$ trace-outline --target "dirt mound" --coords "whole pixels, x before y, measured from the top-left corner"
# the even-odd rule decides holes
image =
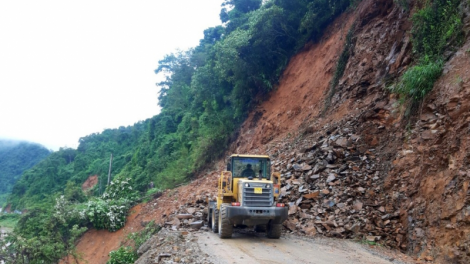
[[[197,238],[194,233],[186,230],[174,231],[164,228],[141,246],[138,251],[139,257],[135,264],[171,263],[186,263],[205,264],[211,263],[202,253],[196,242]]]

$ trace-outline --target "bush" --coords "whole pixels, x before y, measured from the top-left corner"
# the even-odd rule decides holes
[[[435,82],[440,76],[442,71],[443,65],[443,60],[439,60],[435,62],[427,62],[416,65],[408,69],[403,75],[400,81],[397,86],[393,88],[394,92],[403,95],[407,98],[411,98],[412,101],[417,102],[423,99],[426,94],[431,91]]]
[[[441,74],[445,58],[444,53],[452,49],[453,46],[461,44],[462,34],[462,24],[461,15],[459,9],[460,0],[433,0],[424,2],[425,6],[418,10],[412,17],[413,27],[411,31],[413,48],[413,52],[418,62],[415,66],[408,68],[397,85],[392,90],[397,93],[412,101],[414,105],[422,100],[432,89],[435,83]]]
[[[108,264],[125,264],[134,263],[138,258],[137,253],[136,253],[129,247],[120,247],[119,249],[115,251],[111,251],[109,254],[110,258],[107,263]]]
[[[77,257],[75,250],[75,242],[78,237],[86,231],[86,227],[80,227],[80,225],[86,225],[85,218],[80,214],[80,210],[73,204],[62,196],[56,199],[55,207],[31,209],[20,218],[13,232],[9,233],[7,237],[0,244],[0,254],[6,263],[56,263],[62,258],[67,255],[71,255]]]
[[[136,200],[138,197],[138,192],[133,189],[131,183],[131,179],[129,178],[125,178],[121,175],[118,175],[106,188],[105,192],[102,196],[102,198],[106,200],[109,199],[117,200],[119,199]]]
[[[97,229],[106,229],[113,232],[119,229],[125,225],[128,211],[131,205],[132,201],[126,199],[112,200],[95,199],[87,202],[87,207],[84,212],[89,220],[93,225]]]
[[[127,238],[128,239],[130,239],[134,241],[134,246],[135,250],[136,250],[154,234],[160,231],[161,227],[158,225],[153,221],[152,221],[146,225],[145,229],[139,232],[129,234]]]
[[[134,242],[132,247],[125,247],[121,246],[118,250],[110,252],[110,259],[106,264],[121,264],[134,263],[138,258],[137,252],[138,248],[154,234],[158,232],[161,228],[160,226],[155,224],[154,221],[150,221],[142,231],[134,233],[129,234],[126,240],[128,241],[131,240]]]

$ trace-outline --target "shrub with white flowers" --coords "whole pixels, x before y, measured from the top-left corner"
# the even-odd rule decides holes
[[[83,211],[79,208],[79,204],[74,203],[66,199],[64,195],[62,195],[56,198],[56,203],[54,206],[52,213],[52,217],[56,219],[60,223],[63,225],[72,226],[76,224],[79,225],[85,225],[86,221],[86,216]]]
[[[124,178],[124,176],[118,175],[113,180],[106,188],[106,189],[102,197],[104,200],[111,199],[115,200],[118,199],[123,198],[131,200],[135,200],[138,196],[138,192],[133,189],[131,185],[131,178]]]
[[[100,229],[106,229],[110,231],[116,231],[125,225],[128,211],[138,197],[138,193],[134,191],[130,183],[131,179],[122,177],[118,175],[107,187],[105,192],[101,198],[92,200],[88,202],[85,214],[92,223],[95,228]]]
[[[100,229],[106,229],[110,231],[115,231],[119,229],[125,225],[126,221],[126,217],[129,209],[131,205],[131,201],[126,199],[112,200],[95,199],[88,202],[86,210],[86,215],[95,228]]]
[[[53,215],[60,223],[64,224],[73,222],[74,223],[81,222],[81,221],[86,219],[85,213],[81,210],[70,201],[65,198],[63,194],[57,198],[56,199],[56,203],[54,207],[53,214]]]

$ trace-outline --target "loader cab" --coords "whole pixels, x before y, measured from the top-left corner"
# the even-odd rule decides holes
[[[227,164],[227,171],[231,171],[233,178],[246,178],[250,180],[254,179],[263,180],[270,180],[271,176],[271,164],[269,156],[259,155],[233,155],[229,157],[229,161]]]

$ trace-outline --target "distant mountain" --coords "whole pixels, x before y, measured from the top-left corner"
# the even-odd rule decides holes
[[[32,167],[40,161],[47,157],[51,152],[43,146],[39,144],[21,141],[17,141],[0,139],[0,205],[5,202],[7,194],[10,193],[13,186],[21,176],[24,171]]]

